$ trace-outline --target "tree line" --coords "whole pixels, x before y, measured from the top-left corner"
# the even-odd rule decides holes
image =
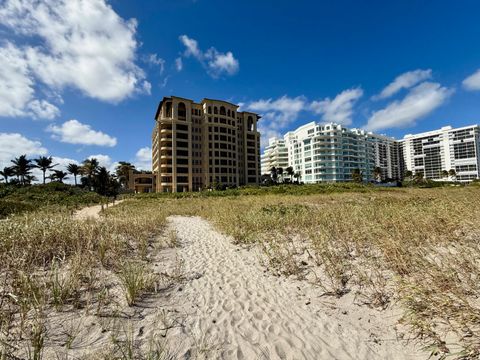
[[[66,172],[55,168],[60,164],[56,164],[51,156],[41,156],[30,160],[26,155],[22,155],[11,160],[12,165],[5,167],[0,171],[0,175],[6,184],[21,186],[28,186],[39,181],[31,172],[35,169],[39,169],[43,175],[41,181],[44,185],[48,181],[61,183],[73,176],[75,186],[80,186],[103,195],[111,196],[117,194],[121,188],[128,189],[128,175],[131,170],[135,171],[135,166],[127,162],[119,162],[113,175],[108,171],[106,167],[100,165],[98,159],[94,158],[86,159],[80,164],[70,163],[66,166]]]

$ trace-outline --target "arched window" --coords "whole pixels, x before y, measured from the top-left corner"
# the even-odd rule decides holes
[[[208,113],[211,114],[212,114],[212,109],[210,105],[208,108]]]
[[[172,104],[171,102],[167,102],[165,105],[165,117],[170,118],[172,117]]]
[[[252,116],[248,116],[247,125],[247,130],[249,131],[253,131],[254,129],[254,124]]]
[[[181,101],[178,105],[178,118],[186,119],[186,107],[184,103],[182,102]]]
[[[230,118],[231,114],[230,109],[227,110],[227,114]]]
[[[236,112],[232,111],[232,117],[235,118],[235,113]]]
[[[215,105],[214,110],[214,114],[218,114],[218,109]]]
[[[220,109],[220,115],[226,115],[226,110],[224,106],[221,106]]]

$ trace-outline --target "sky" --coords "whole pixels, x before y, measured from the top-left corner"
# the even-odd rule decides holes
[[[199,101],[203,98],[221,99],[239,104],[242,109],[262,114],[259,124],[263,145],[273,136],[279,136],[308,122],[334,122],[399,138],[407,134],[436,129],[447,125],[462,126],[480,123],[480,2],[475,0],[449,1],[437,0],[367,1],[245,0],[241,1],[207,0],[0,0],[0,168],[10,165],[10,158],[26,153],[31,159],[43,155],[53,156],[59,167],[93,157],[112,171],[118,161],[130,161],[141,169],[150,170],[151,133],[158,103],[165,96],[175,95]]]

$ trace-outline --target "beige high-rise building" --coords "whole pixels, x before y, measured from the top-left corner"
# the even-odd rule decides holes
[[[158,107],[155,117],[155,124],[152,136],[152,170],[156,177],[156,192],[172,192],[195,191],[218,184],[229,186],[238,186],[252,184],[258,184],[260,180],[260,134],[257,130],[257,121],[261,118],[258,114],[238,111],[238,105],[219,100],[203,99],[199,104],[189,99],[172,96],[163,98]]]

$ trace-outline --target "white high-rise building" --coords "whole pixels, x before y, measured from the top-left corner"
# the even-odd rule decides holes
[[[307,183],[330,182],[348,181],[352,180],[352,172],[356,170],[361,171],[364,181],[374,180],[374,167],[381,167],[381,179],[401,179],[401,173],[400,156],[398,152],[400,148],[393,138],[377,135],[358,129],[348,129],[341,125],[332,123],[328,124],[319,124],[312,122],[298,128],[294,131],[288,132],[284,137],[288,150],[289,165],[293,167],[295,172],[300,173],[301,181]]]
[[[285,143],[285,140],[273,137],[269,139],[269,144],[265,148],[263,153],[261,156],[261,174],[269,174],[272,167],[278,168],[280,167],[284,169],[288,167],[288,150]]]
[[[410,170],[414,174],[421,173],[426,179],[440,180],[446,177],[441,173],[445,171],[455,170],[456,174],[456,180],[464,182],[471,181],[479,178],[480,156],[480,127],[476,125],[457,128],[453,128],[450,126],[442,127],[441,129],[413,135],[406,135],[402,141],[405,166],[406,170]]]

